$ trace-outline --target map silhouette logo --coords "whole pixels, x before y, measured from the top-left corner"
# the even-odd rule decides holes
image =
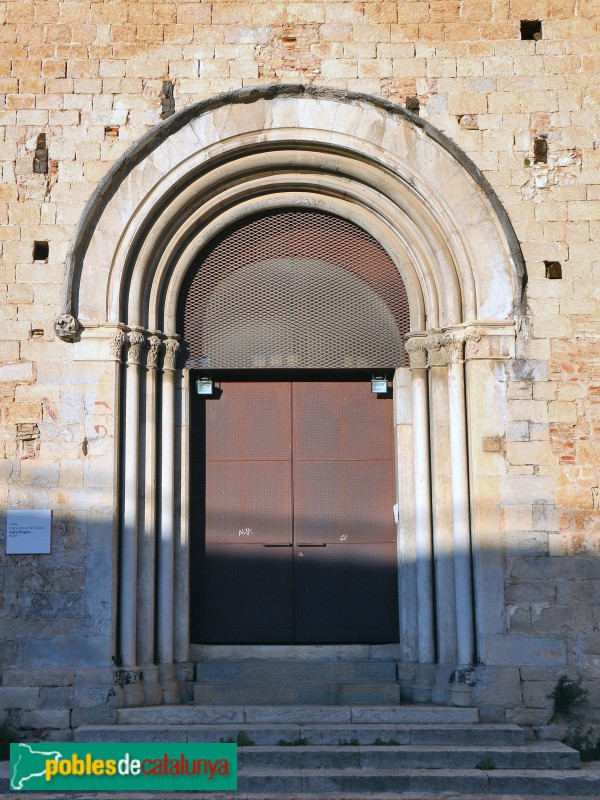
[[[34,785],[38,783],[37,779],[41,779],[45,784],[46,763],[49,759],[57,761],[64,756],[60,751],[50,749],[48,745],[39,744],[31,745],[25,743],[11,744],[10,789],[20,791],[35,787],[26,783],[32,780]]]

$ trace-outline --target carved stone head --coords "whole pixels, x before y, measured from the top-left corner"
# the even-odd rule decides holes
[[[57,337],[64,341],[73,341],[75,338],[81,326],[77,319],[69,314],[62,314],[54,321],[54,330]]]

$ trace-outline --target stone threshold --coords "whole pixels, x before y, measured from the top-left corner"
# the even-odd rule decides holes
[[[210,645],[190,644],[190,661],[259,659],[270,660],[366,660],[401,661],[400,645],[396,643],[376,645]]]

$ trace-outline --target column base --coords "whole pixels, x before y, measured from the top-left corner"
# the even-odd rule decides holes
[[[436,669],[436,664],[419,664],[417,667],[417,672],[412,685],[412,700],[416,703],[428,703],[432,701],[432,692],[435,681]]]
[[[144,702],[146,706],[154,706],[161,705],[163,701],[163,691],[159,677],[159,671],[157,665],[146,665],[143,668],[142,678],[143,676]]]
[[[126,666],[120,668],[118,674],[118,679],[123,691],[124,703],[125,707],[139,707],[144,705],[144,691],[142,670],[136,666]]]
[[[162,688],[162,700],[165,705],[179,704],[181,700],[181,693],[175,664],[160,664],[158,668],[159,677]]]

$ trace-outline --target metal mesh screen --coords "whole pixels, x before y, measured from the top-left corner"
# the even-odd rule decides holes
[[[323,212],[293,209],[267,213],[247,219],[223,232],[202,252],[186,276],[179,299],[178,328],[183,337],[187,358],[186,367],[201,369],[304,368],[391,368],[404,364],[403,336],[409,329],[409,308],[404,284],[391,258],[373,237],[353,223]]]

